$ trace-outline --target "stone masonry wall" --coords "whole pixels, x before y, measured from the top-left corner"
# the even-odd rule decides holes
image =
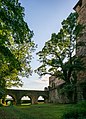
[[[78,19],[78,23],[79,23],[85,26],[85,27],[82,32],[82,33],[78,39],[77,40],[77,47],[76,52],[77,50],[76,54],[77,56],[81,56],[82,60],[83,63],[84,61],[84,67],[86,67],[86,0],[79,0],[79,1],[75,7],[76,8],[74,8],[76,12],[77,12],[79,16]],[[78,101],[83,100],[85,100],[86,99],[85,94],[86,96],[86,84],[85,86],[86,82],[86,70],[82,71],[80,71],[77,76],[78,76],[77,83],[77,97]]]
[[[84,29],[81,36],[77,39],[77,50],[76,54],[77,56],[81,56],[82,58],[83,63],[84,61],[84,65],[86,68],[86,28],[84,28]],[[78,22],[83,25],[86,25],[86,0],[79,0],[79,5],[78,3],[76,7],[75,8],[75,9],[79,16],[78,18]],[[78,75],[78,81],[81,82],[85,82],[86,80],[86,71],[81,72],[83,71],[79,72]]]
[[[61,94],[61,90],[63,87],[65,83],[63,80],[59,80],[53,76],[52,75],[49,79],[49,102],[52,103],[70,103],[70,100],[68,99],[66,94]]]

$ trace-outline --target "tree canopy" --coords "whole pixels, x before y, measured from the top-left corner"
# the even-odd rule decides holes
[[[45,43],[45,45],[42,50],[37,53],[38,57],[39,55],[39,60],[41,64],[41,66],[37,68],[36,72],[41,76],[47,74],[51,75],[63,80],[67,83],[75,83],[77,78],[76,72],[83,69],[83,62],[81,62],[81,58],[76,55],[76,41],[78,38],[83,28],[80,24],[77,23],[77,19],[78,17],[77,13],[71,13],[66,20],[63,20],[62,25],[62,27],[58,33],[54,33],[51,35],[51,39]]]
[[[24,19],[25,14],[24,13],[24,7],[22,7],[18,0],[0,0],[0,85],[1,89],[3,87],[20,86],[22,85],[22,83],[19,77],[20,76],[29,76],[32,72],[30,64],[32,58],[32,54],[31,54],[35,49],[35,43],[31,39],[33,36],[33,31],[31,31]]]

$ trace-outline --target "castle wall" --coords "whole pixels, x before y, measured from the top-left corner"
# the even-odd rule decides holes
[[[72,100],[68,99],[66,92],[65,94],[63,93],[61,93],[61,89],[62,89],[65,83],[66,82],[62,80],[58,80],[56,77],[52,76],[49,78],[49,102],[52,103],[70,103],[71,100],[73,103],[73,98]]]
[[[83,64],[84,62],[84,67],[86,67],[86,0],[79,0],[79,1],[75,7],[74,10],[75,8],[75,10],[78,14],[79,15],[78,20],[79,23],[85,26],[85,27],[82,32],[82,33],[78,39],[77,40],[77,47],[76,52],[77,50],[76,54],[77,56],[81,56],[82,60]],[[77,80],[77,97],[78,101],[83,100],[85,100],[86,98],[85,94],[86,96],[86,70],[82,71],[80,71],[77,76],[78,77]]]
[[[65,94],[60,94],[60,88],[53,88],[55,89],[51,89],[49,92],[49,102],[52,103],[56,103],[54,104],[58,103],[56,104],[61,103],[70,103],[70,101]]]
[[[82,58],[83,63],[84,61],[84,67],[86,67],[86,27],[85,27],[82,32],[82,33],[78,39],[77,40],[77,45],[76,54],[77,56],[81,56]],[[79,16],[78,18],[78,22],[83,25],[85,26],[86,24],[86,0],[79,0],[78,4],[76,5],[74,9],[75,9]],[[86,71],[85,70],[78,73],[78,81],[81,82],[85,82],[86,80]]]

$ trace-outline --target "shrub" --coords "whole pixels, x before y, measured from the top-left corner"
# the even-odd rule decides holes
[[[79,107],[86,108],[86,100],[85,100],[78,102],[77,107]]]
[[[71,110],[65,113],[64,114],[62,117],[62,119],[86,119],[86,109],[80,109],[76,110]]]

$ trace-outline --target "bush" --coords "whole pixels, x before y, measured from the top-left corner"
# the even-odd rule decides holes
[[[79,107],[86,108],[86,101],[85,100],[83,101],[78,102],[77,107]]]
[[[1,107],[4,105],[0,104],[0,108]]]
[[[64,114],[62,117],[62,119],[86,119],[86,109],[81,109],[77,110],[71,110],[65,113]]]

